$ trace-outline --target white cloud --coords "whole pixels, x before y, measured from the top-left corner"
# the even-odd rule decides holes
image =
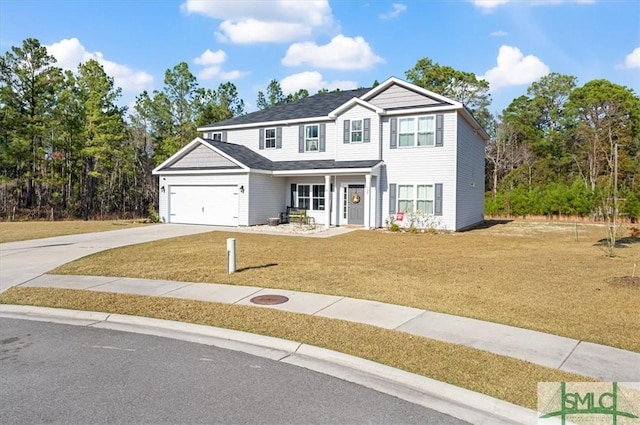
[[[320,73],[316,71],[311,71],[291,75],[281,80],[280,85],[284,94],[287,95],[296,92],[301,89],[306,89],[311,96],[319,90],[325,88],[331,90],[339,89],[344,90],[349,90],[356,89],[358,86],[357,82],[345,80],[325,81]]]
[[[265,42],[284,42],[297,40],[310,36],[315,30],[330,28],[333,24],[333,17],[328,0],[300,1],[277,0],[271,1],[262,0],[258,1],[245,0],[225,1],[212,1],[188,0],[180,6],[185,13],[201,14],[222,21],[216,34],[218,40],[241,44]]]
[[[407,7],[406,5],[399,3],[394,3],[392,6],[392,11],[391,11],[387,13],[381,14],[378,16],[382,19],[390,19],[398,17],[401,14],[405,11],[406,11]]]
[[[484,11],[488,12],[493,10],[499,6],[509,3],[516,3],[518,0],[468,0],[476,6]],[[572,2],[580,4],[588,4],[595,3],[595,0],[532,0],[525,3],[532,5],[553,5],[562,3],[567,2]]]
[[[86,62],[91,59],[98,61],[103,67],[106,74],[113,77],[115,85],[127,91],[138,93],[153,86],[153,76],[143,71],[136,71],[125,65],[121,64],[105,59],[101,52],[88,52],[76,37],[70,39],[65,39],[46,47],[49,53],[57,59],[57,66],[76,72],[79,64]]]
[[[627,69],[636,68],[640,68],[640,47],[635,48],[631,53],[626,56],[624,64],[621,66],[624,68],[629,68]]]
[[[297,66],[305,64],[318,68],[338,69],[342,70],[359,69],[369,69],[376,64],[384,62],[383,59],[375,54],[368,43],[361,37],[357,37],[353,38],[342,35],[337,35],[326,45],[320,46],[312,42],[305,42],[292,44],[288,49],[285,56],[282,60],[282,64],[286,66]]]
[[[222,66],[225,61],[226,61],[227,57],[226,53],[220,49],[214,52],[209,49],[207,49],[199,56],[193,59],[193,62],[198,65],[202,65],[205,67],[198,73],[197,77],[202,80],[208,80],[218,78],[225,81],[229,81],[240,78],[248,74],[248,73],[237,70],[229,71],[223,71]]]
[[[508,33],[502,30],[498,30],[490,33],[490,36],[497,37],[503,37],[508,35]]]
[[[538,58],[532,55],[525,56],[517,47],[504,45],[500,47],[497,59],[497,66],[487,71],[481,78],[488,80],[492,91],[494,91],[502,87],[528,84],[551,72],[549,67]]]
[[[199,65],[210,66],[218,65],[224,63],[227,57],[225,52],[221,49],[214,52],[208,49],[198,57],[194,59],[194,63]]]

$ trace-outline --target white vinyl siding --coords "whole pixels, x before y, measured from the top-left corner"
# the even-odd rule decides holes
[[[443,117],[443,147],[424,149],[390,148],[389,143],[390,126],[388,117],[382,118],[382,159],[384,160],[386,173],[382,174],[383,178],[381,187],[382,195],[381,213],[383,220],[387,217],[389,210],[389,184],[404,185],[415,185],[419,184],[429,185],[433,184],[434,188],[436,183],[441,183],[443,188],[442,215],[439,219],[439,225],[441,229],[456,230],[456,162],[457,112],[444,112]],[[482,161],[485,157],[481,156]]]
[[[256,174],[249,175],[249,182],[248,189],[244,190],[248,198],[249,206],[248,225],[256,225],[268,223],[268,218],[279,217],[279,213],[286,210],[287,201],[285,197],[286,191],[285,184],[287,179],[274,177],[264,174]]]
[[[396,85],[392,85],[387,89],[378,94],[370,100],[369,98],[369,103],[382,108],[385,109],[408,107],[425,106],[436,104],[441,102],[439,100],[435,100],[413,91]]]
[[[299,128],[298,124],[292,124],[287,126],[277,126],[282,130],[281,149],[277,145],[276,149],[260,149],[259,146],[258,126],[246,129],[229,130],[227,134],[227,141],[234,144],[243,145],[272,161],[284,161],[307,160],[311,159],[308,153],[298,153]],[[326,152],[313,151],[312,160],[333,159],[335,156],[335,122],[326,121]],[[341,134],[339,139],[342,140]]]
[[[456,230],[467,228],[484,220],[484,194],[485,188],[484,183],[485,169],[484,152],[485,142],[473,130],[467,122],[460,117],[458,121],[458,144],[456,166],[457,173],[456,184]]]
[[[338,140],[336,145],[327,143],[327,150],[332,152],[333,157],[338,161],[361,160],[370,160],[379,159],[380,155],[380,125],[379,116],[373,111],[360,105],[356,105],[346,111],[336,120],[336,124],[331,126],[327,125],[327,139]],[[364,127],[364,119],[370,119],[369,130],[369,137],[370,143],[344,143],[344,120],[350,120],[350,136],[352,136],[352,131],[353,127],[351,123],[355,121],[361,121]],[[363,129],[363,140],[364,138],[364,128]]]
[[[170,169],[191,168],[202,167],[226,167],[233,168],[238,167],[238,165],[213,150],[205,145],[201,144],[198,144],[191,150],[185,154],[168,167]]]

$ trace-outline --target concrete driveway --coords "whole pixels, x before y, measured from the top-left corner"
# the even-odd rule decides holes
[[[103,232],[72,235],[0,244],[0,292],[33,279],[56,267],[71,261],[94,253],[113,248],[174,237],[210,232],[220,228],[210,226],[167,224],[160,224]]]

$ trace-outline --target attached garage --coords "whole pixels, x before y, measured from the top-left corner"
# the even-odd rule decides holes
[[[192,224],[201,224],[225,226],[238,226],[239,207],[238,202],[238,185],[170,185],[169,190],[168,202],[170,223]]]

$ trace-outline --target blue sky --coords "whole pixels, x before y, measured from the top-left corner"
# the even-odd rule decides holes
[[[320,1],[288,0],[284,1],[124,0],[101,1],[79,0],[1,0],[0,5],[0,52],[5,52],[30,37],[37,38],[58,60],[59,67],[74,69],[89,58],[97,58],[123,90],[122,103],[130,105],[142,90],[162,89],[165,70],[183,61],[187,63],[201,86],[215,88],[222,82],[231,81],[237,86],[248,111],[254,110],[258,90],[264,90],[272,77],[279,80],[285,92],[306,88],[313,94],[319,89],[370,87],[374,80],[382,81],[391,76],[405,78],[405,71],[414,66],[418,59],[428,57],[440,64],[471,72],[490,81],[492,88],[492,112],[499,113],[516,97],[525,93],[530,83],[551,72],[575,75],[581,85],[592,79],[605,78],[640,92],[640,0],[526,0]]]

